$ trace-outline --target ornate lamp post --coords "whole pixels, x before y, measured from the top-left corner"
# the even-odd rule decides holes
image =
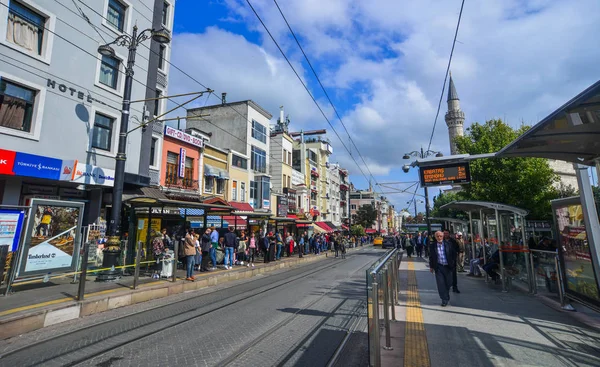
[[[420,151],[414,151],[407,153],[406,152],[402,159],[410,159],[411,156],[421,159],[424,159],[434,154],[437,157],[441,157],[443,156],[442,152],[429,150],[425,151],[421,147]],[[428,188],[424,186],[425,202],[426,216],[427,230],[428,236],[431,236],[431,228],[430,213],[428,193]],[[408,169],[405,168],[404,171],[408,173]]]
[[[128,127],[131,99],[132,85],[136,52],[138,45],[151,38],[155,41],[161,44],[166,44],[171,41],[170,34],[164,29],[159,30],[147,29],[138,34],[138,27],[134,26],[132,36],[125,34],[118,37],[112,42],[108,44],[99,46],[98,51],[101,55],[114,57],[115,51],[111,45],[123,46],[128,48],[128,57],[125,72],[126,77],[125,81],[121,120],[118,148],[115,166],[115,177],[112,198],[111,219],[109,225],[109,237],[107,242],[107,246],[104,251],[102,268],[111,268],[100,273],[97,278],[98,281],[109,281],[119,279],[121,272],[113,269],[117,264],[121,252],[120,245],[120,230],[122,199],[124,181]]]

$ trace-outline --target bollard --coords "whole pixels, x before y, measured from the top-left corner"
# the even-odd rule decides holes
[[[143,243],[142,241],[138,242],[138,247],[136,253],[134,276],[133,289],[136,289],[139,277],[140,264],[141,258],[141,254]]]
[[[83,245],[83,253],[81,261],[81,274],[79,278],[78,297],[77,296],[78,301],[82,301],[84,299],[85,291],[85,285],[87,273],[88,260],[89,248],[89,243],[85,242]]]
[[[392,257],[390,265],[391,269],[391,274],[389,274],[389,288],[388,286],[389,292],[391,312],[391,320],[396,321],[396,315],[395,308],[396,300],[395,302],[396,297],[395,282],[396,273],[395,266],[395,259],[393,258]]]
[[[529,293],[534,295],[533,284],[532,279],[535,279],[535,275],[533,267],[533,262],[531,257],[526,253],[525,254],[525,269],[527,270],[528,276]],[[528,254],[531,254],[530,250]]]
[[[383,279],[383,292],[384,314],[384,318],[386,337],[386,344],[383,348],[387,350],[392,350],[391,343],[390,318],[389,312],[390,308],[389,295],[390,290],[389,289],[389,282],[387,264],[382,273]]]
[[[535,295],[536,293],[537,295],[537,281],[536,274],[534,266],[533,256],[533,252],[530,249],[529,255],[530,261],[530,265],[532,277],[531,288],[531,293]]]
[[[178,251],[179,241],[174,241],[174,250],[173,263],[172,282],[176,282],[177,278],[176,276],[178,260]]]

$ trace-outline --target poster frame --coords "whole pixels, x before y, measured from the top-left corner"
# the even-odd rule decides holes
[[[15,278],[53,273],[71,272],[76,271],[80,255],[80,251],[82,235],[82,225],[85,206],[84,202],[43,199],[32,198],[30,204],[31,208],[26,231],[22,242],[18,271]],[[79,213],[77,221],[77,225],[75,231],[73,254],[71,264],[69,267],[52,268],[40,270],[26,271],[25,270],[27,264],[26,257],[29,251],[31,243],[31,235],[34,228],[35,214],[39,206],[53,206],[62,207],[79,208]]]
[[[14,236],[12,245],[10,247],[10,252],[17,252],[18,250],[21,239],[21,233],[22,235],[25,213],[25,209],[8,209],[0,208],[0,214],[18,214],[18,220],[17,227],[15,231],[15,236]]]
[[[578,196],[553,200],[552,199],[551,204],[554,228],[557,228],[554,232],[554,238],[556,242],[558,250],[558,257],[560,264],[562,279],[562,284],[565,295],[569,298],[578,301],[591,307],[597,310],[600,310],[600,302],[592,298],[572,290],[568,286],[568,281],[566,271],[566,264],[560,240],[560,230],[556,214],[556,210],[571,205],[578,205],[582,206],[581,198]],[[600,294],[600,288],[598,280],[598,273],[599,269],[595,268],[593,261],[591,264],[595,279],[597,288]],[[589,246],[591,251],[593,246]]]

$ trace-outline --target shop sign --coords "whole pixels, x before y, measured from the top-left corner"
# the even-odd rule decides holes
[[[179,140],[198,147],[203,149],[204,143],[203,139],[193,136],[182,131],[176,129],[169,126],[165,126],[164,134],[175,139]]]
[[[62,161],[58,159],[35,155],[19,152],[17,152],[15,157],[13,171],[16,175],[58,180],[60,177]]]
[[[277,211],[276,215],[279,217],[287,217],[289,206],[288,201],[288,197],[286,196],[277,196]]]
[[[266,199],[263,199],[263,204],[262,209],[270,209],[270,200]]]
[[[186,149],[184,148],[180,148],[179,163],[179,170],[178,175],[180,178],[184,178],[185,176],[185,169],[186,153]]]
[[[50,186],[30,185],[24,185],[23,188],[23,193],[26,194],[48,195],[56,195],[57,193],[57,188],[55,187]]]
[[[59,193],[60,197],[69,197],[84,198],[86,193],[85,191],[81,190],[74,189],[68,188],[60,188]]]
[[[0,149],[0,174],[9,175],[14,175],[13,168],[16,154],[17,153],[13,151]]]
[[[110,187],[114,186],[114,178],[115,174],[114,170],[104,168],[83,163],[76,160],[70,160],[68,161],[63,161],[60,173],[60,180],[89,185],[93,185],[106,186]]]
[[[31,199],[31,214],[25,235],[24,246],[20,263],[19,275],[47,274],[53,272],[65,272],[75,270],[78,260],[81,235],[81,228],[84,209],[84,204],[70,201]]]

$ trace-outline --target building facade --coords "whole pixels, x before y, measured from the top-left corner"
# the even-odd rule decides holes
[[[211,143],[214,147],[220,147],[238,152],[249,157],[249,203],[255,209],[271,210],[271,179],[269,168],[270,155],[269,132],[270,120],[273,116],[251,100],[229,103],[223,98],[222,104],[187,110],[187,127],[193,127],[212,134]]]
[[[0,0],[0,139],[1,155],[0,196],[4,205],[21,205],[30,197],[83,200],[87,203],[84,224],[96,222],[100,217],[106,218],[106,205],[111,199],[125,77],[124,63],[127,57],[127,49],[113,45],[116,53],[114,57],[101,56],[97,48],[105,43],[97,34],[101,34],[109,42],[123,34],[130,34],[135,24],[142,30],[159,25],[171,30],[175,4],[168,1],[142,0],[134,3],[117,0],[84,0],[78,3],[89,22],[82,15],[55,1],[13,0]],[[149,95],[156,96],[156,85],[162,84],[166,93],[168,69],[169,49],[167,45],[163,54],[154,52],[160,45],[149,40],[137,49],[137,59],[131,100],[145,100]],[[149,174],[152,128],[135,130],[128,134],[125,169],[125,188],[133,188],[150,184]],[[138,103],[131,106],[131,117],[128,130],[132,130],[144,120],[144,104]],[[154,101],[146,102],[146,110],[154,111]],[[160,155],[161,148],[154,148],[155,155]]]

